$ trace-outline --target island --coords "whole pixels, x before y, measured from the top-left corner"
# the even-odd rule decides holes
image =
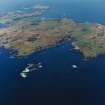
[[[29,73],[35,71],[40,71],[43,67],[42,63],[40,62],[36,64],[28,64],[26,68],[20,73],[20,76],[23,78],[27,78]]]
[[[105,54],[105,26],[101,24],[95,23],[80,23],[68,18],[56,19],[52,19],[48,18],[48,19],[41,17],[43,16],[41,15],[49,9],[49,6],[43,5],[38,5],[31,8],[24,8],[25,11],[19,10],[14,12],[2,13],[0,15],[0,26],[3,25],[5,26],[1,28],[0,29],[0,47],[3,47],[7,49],[12,49],[16,51],[17,52],[17,56],[25,56],[30,54],[34,52],[40,51],[47,48],[55,46],[63,42],[68,41],[77,49],[80,50],[86,58],[92,58],[102,54]]]

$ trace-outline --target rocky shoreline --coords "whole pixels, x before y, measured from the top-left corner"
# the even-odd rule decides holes
[[[0,29],[0,47],[8,48],[13,49],[17,51],[17,56],[25,56],[31,54],[31,53],[39,51],[43,49],[58,45],[60,43],[69,40],[73,40],[73,41],[72,45],[74,46],[76,50],[80,50],[86,58],[92,58],[98,56],[96,55],[104,54],[105,52],[105,26],[100,24],[92,23],[78,23],[74,21],[71,19],[66,18],[58,19],[48,19],[42,20],[44,19],[40,18],[44,10],[45,13],[45,11],[50,8],[48,6],[44,6],[38,5],[40,6],[37,6],[33,9],[37,8],[35,12],[35,13],[38,12],[40,9],[41,11],[40,17],[37,17],[40,15],[33,15],[31,14],[35,14],[31,12],[29,13],[27,12],[23,13],[22,17],[20,18],[19,15],[16,15],[14,20],[13,16],[14,18],[13,14],[11,17],[6,18],[6,20],[2,20],[4,23],[4,21],[8,23],[9,25],[9,27],[5,27]],[[8,22],[7,21],[7,20],[12,20]],[[5,17],[8,15],[6,14],[4,17]],[[16,19],[17,18],[18,18],[20,19]]]

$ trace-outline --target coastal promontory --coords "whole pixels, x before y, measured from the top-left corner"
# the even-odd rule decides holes
[[[65,41],[70,41],[70,43],[73,43],[74,47],[78,48],[83,54],[86,58],[92,58],[98,56],[96,55],[104,54],[105,52],[105,26],[97,23],[82,23],[76,22],[71,19],[66,18],[54,19],[47,19],[40,16],[49,9],[49,7],[44,5],[44,6],[39,5],[33,8],[26,8],[25,7],[25,11],[20,11],[20,10],[13,12],[4,13],[1,14],[0,23],[1,26],[5,26],[0,28],[0,47],[4,47],[4,48],[16,50],[18,56],[25,56],[30,54],[34,52],[40,51],[43,49],[51,47],[56,45]],[[28,10],[29,12],[26,12],[26,10]]]

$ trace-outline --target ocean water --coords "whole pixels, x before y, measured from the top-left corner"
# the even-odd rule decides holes
[[[69,42],[65,42],[58,46],[53,48],[46,49],[28,56],[25,58],[10,58],[10,51],[2,48],[0,50],[0,105],[105,105],[105,55],[99,56],[96,58],[86,61],[84,61],[84,58],[82,54],[78,51],[73,49],[73,48]],[[71,0],[72,1],[66,0],[65,2],[49,1],[45,1],[43,0],[43,2],[39,1],[42,3],[49,4],[52,8],[44,14],[43,17],[50,18],[61,18],[67,16],[65,17],[71,18],[76,21],[79,22],[89,22],[105,24],[105,11],[104,13],[105,8],[105,4],[104,0],[96,1],[97,0],[91,1],[75,0],[75,2]],[[43,66],[42,70],[36,71],[35,71],[29,74],[28,78],[24,79],[20,77],[20,72],[26,67],[28,63],[33,63],[37,64],[38,63],[41,62]],[[19,8],[19,2],[14,6],[9,5],[8,7],[3,10],[4,6],[1,7],[1,11],[5,11],[14,10]],[[31,2],[25,2],[25,1],[21,3],[21,6],[30,6],[35,3],[30,1]],[[73,69],[71,65],[77,65],[78,67],[77,69]],[[3,6],[4,4],[7,5],[7,3],[5,4],[3,1]]]

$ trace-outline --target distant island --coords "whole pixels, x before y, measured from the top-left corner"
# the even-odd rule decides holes
[[[36,5],[35,7],[29,8],[22,8],[26,11],[21,10],[5,13],[1,13],[0,16],[0,25],[4,25],[4,27],[0,28],[0,47],[3,47],[7,49],[12,49],[17,51],[17,56],[25,56],[30,54],[34,52],[40,51],[43,49],[51,47],[56,45],[65,41],[70,41],[70,44],[72,41],[72,43],[75,48],[80,50],[86,58],[92,58],[105,53],[105,26],[100,24],[94,23],[78,23],[74,21],[71,19],[66,18],[58,19],[45,19],[42,17],[41,19],[41,15],[46,11],[46,13],[49,8],[49,6],[45,5]]]

